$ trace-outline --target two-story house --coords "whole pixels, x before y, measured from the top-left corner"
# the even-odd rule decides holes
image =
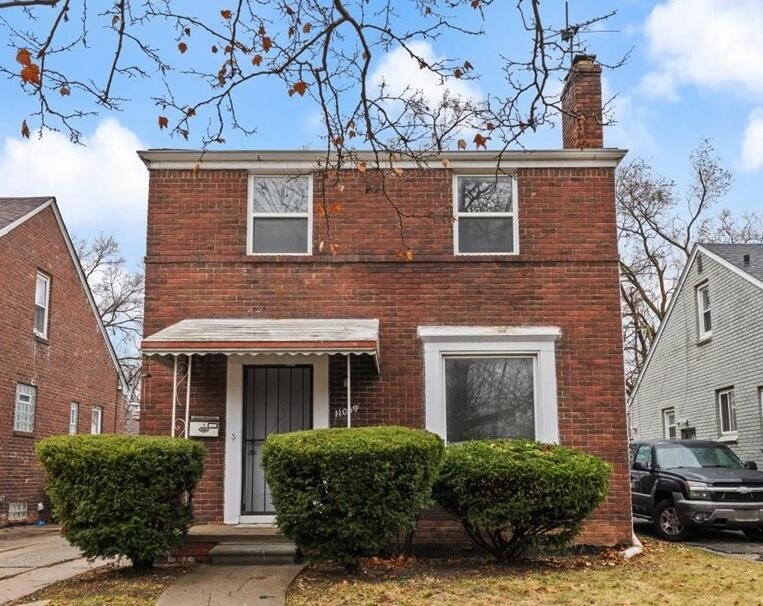
[[[728,444],[743,461],[754,460],[763,469],[763,244],[701,244],[696,246],[685,267],[645,363],[629,399],[631,434],[634,439],[665,438],[669,439],[692,438],[717,440]]]
[[[115,432],[118,426],[120,394],[124,381],[118,362],[54,198],[0,198],[0,524],[34,521],[50,514],[43,490],[44,474],[35,454],[34,445],[43,438],[58,434]]]
[[[372,154],[358,154],[369,166],[326,174],[319,169],[320,151],[206,151],[154,150],[139,152],[150,173],[146,264],[145,359],[141,432],[203,438],[209,453],[194,504],[198,522],[271,523],[274,512],[260,464],[261,445],[269,433],[330,426],[396,424],[425,428],[452,442],[473,438],[522,437],[564,444],[594,453],[615,466],[609,497],[590,522],[585,541],[611,544],[631,542],[631,529],[614,193],[614,172],[625,151],[603,148],[600,66],[589,57],[578,57],[564,91],[563,150],[508,151],[499,159],[494,151],[447,152],[424,167],[400,160],[393,170],[373,170]],[[399,218],[386,196],[404,213],[405,247],[401,241]],[[435,533],[437,524],[420,523]]]

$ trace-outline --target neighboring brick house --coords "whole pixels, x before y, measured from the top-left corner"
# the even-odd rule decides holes
[[[110,343],[54,198],[0,198],[0,376],[0,524],[30,522],[49,515],[43,488],[43,472],[36,458],[35,445],[41,439],[56,434],[113,432],[117,426],[118,406],[123,381],[117,359]],[[46,505],[38,512],[39,503]]]
[[[602,147],[600,67],[589,58],[577,59],[565,90],[564,150],[506,151],[498,165],[495,151],[445,152],[427,168],[399,162],[400,173],[348,170],[326,177],[315,168],[322,154],[311,151],[206,151],[200,164],[198,151],[152,150],[139,153],[150,171],[146,267],[145,356],[141,425],[143,433],[203,436],[208,453],[203,477],[194,499],[197,522],[272,522],[274,512],[259,463],[260,447],[268,432],[330,426],[390,424],[427,428],[452,441],[473,437],[522,436],[569,445],[601,456],[615,467],[609,497],[590,522],[584,541],[606,544],[627,543],[632,537],[620,315],[614,191],[615,168],[626,152]],[[421,522],[418,537],[449,537],[454,526],[433,514]],[[403,251],[397,218],[384,193],[405,213],[422,217],[405,219],[405,236],[412,258]]]
[[[696,246],[686,265],[651,349],[629,399],[631,434],[632,439],[669,438],[692,438],[718,440],[726,443],[744,460],[753,460],[763,469],[763,244],[701,244]]]

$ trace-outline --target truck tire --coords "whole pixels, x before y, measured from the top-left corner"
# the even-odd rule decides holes
[[[763,542],[763,527],[759,528],[752,528],[744,529],[744,533],[749,540],[759,542]]]
[[[694,533],[694,528],[680,522],[675,505],[671,499],[664,499],[656,505],[653,517],[653,522],[656,533],[662,539],[675,542],[680,542],[689,539]]]

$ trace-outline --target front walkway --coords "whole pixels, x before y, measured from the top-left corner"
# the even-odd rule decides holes
[[[305,565],[259,565],[231,566],[200,565],[181,577],[163,593],[156,606],[283,606],[289,585]]]
[[[11,528],[0,529],[0,605],[16,600],[32,593],[52,583],[63,580],[104,564],[103,562],[90,563],[83,559],[77,549],[71,546],[59,534],[59,528],[51,526],[43,527],[23,526]]]

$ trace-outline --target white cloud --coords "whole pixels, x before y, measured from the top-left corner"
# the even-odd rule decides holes
[[[754,95],[763,94],[763,3],[759,0],[668,0],[654,7],[647,19],[644,29],[648,44],[648,53],[656,68],[642,80],[643,91],[656,97],[675,98],[677,88],[682,84],[693,84],[700,87],[713,88],[724,87]]]
[[[450,78],[446,83],[442,83],[440,77],[426,69],[421,69],[417,60],[411,57],[407,51],[398,47],[383,57],[371,78],[371,82],[378,86],[383,82],[391,93],[399,94],[407,89],[411,91],[420,91],[423,97],[432,104],[441,100],[446,90],[450,91],[451,95],[460,97],[465,100],[478,100],[484,97],[473,81]],[[411,51],[431,64],[443,58],[437,55],[429,42],[419,41],[409,44]]]
[[[136,135],[113,119],[106,119],[99,123],[92,135],[84,139],[84,145],[73,144],[63,134],[47,131],[41,139],[34,134],[30,139],[7,138],[0,154],[0,196],[33,196],[52,195],[56,197],[64,219],[70,232],[86,235],[102,232],[115,234],[131,258],[136,259],[142,255],[145,238],[145,228],[148,173],[135,151],[144,147]]]
[[[742,143],[740,163],[743,170],[752,171],[763,168],[763,106],[753,110],[749,116]]]

